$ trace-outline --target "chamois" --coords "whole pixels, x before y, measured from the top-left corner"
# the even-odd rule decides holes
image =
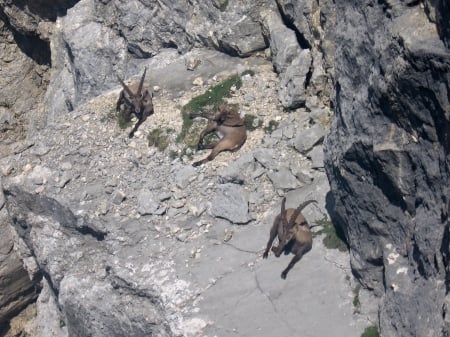
[[[242,119],[236,109],[222,105],[221,105],[218,112],[212,114],[206,113],[191,114],[189,117],[192,119],[198,117],[202,117],[208,119],[208,123],[205,129],[201,132],[197,148],[197,150],[208,149],[212,149],[211,153],[204,159],[193,163],[194,168],[214,159],[219,153],[226,150],[231,151],[236,151],[246,142],[246,128]],[[214,131],[221,139],[210,144],[204,145],[203,142],[205,136]]]
[[[147,85],[144,85],[144,80],[147,68],[146,67],[139,83],[136,82],[126,85],[122,79],[118,75],[117,77],[123,88],[123,89],[120,93],[116,106],[116,112],[120,112],[127,122],[131,120],[131,114],[134,113],[138,120],[134,127],[130,133],[128,138],[132,138],[138,128],[154,111],[152,100],[152,96]]]
[[[287,267],[281,274],[281,279],[286,279],[287,274],[292,268],[302,257],[302,256],[312,249],[312,234],[309,226],[301,211],[308,205],[314,202],[318,202],[315,200],[309,200],[303,203],[296,209],[290,208],[285,210],[286,196],[282,201],[280,214],[276,216],[272,227],[270,231],[270,236],[264,253],[262,258],[267,258],[271,247],[276,257],[279,257],[283,251],[287,254],[291,252],[296,255],[292,259]],[[272,246],[274,240],[277,235],[279,243],[277,247]]]

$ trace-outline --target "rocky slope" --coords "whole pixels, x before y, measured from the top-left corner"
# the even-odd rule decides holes
[[[23,117],[31,120],[27,138],[16,143],[1,160],[5,200],[1,210],[6,226],[10,226],[16,250],[7,252],[19,255],[31,280],[26,286],[39,291],[38,301],[10,323],[9,336],[33,332],[33,336],[121,336],[126,335],[185,336],[228,335],[231,331],[237,336],[286,334],[327,335],[337,331],[346,336],[358,336],[374,317],[368,306],[357,308],[352,304],[355,284],[351,276],[346,254],[325,250],[318,235],[312,252],[292,272],[287,282],[280,280],[280,273],[290,257],[261,261],[271,222],[278,211],[280,198],[287,194],[289,207],[309,198],[318,199],[319,207],[306,209],[305,214],[311,222],[326,218],[325,196],[329,188],[324,173],[321,145],[330,113],[329,106],[332,72],[321,50],[325,28],[317,19],[321,9],[311,4],[293,12],[290,3],[256,2],[241,3],[225,2],[180,4],[176,2],[102,1],[59,2],[55,13],[44,0],[37,8],[32,4],[7,1],[1,6],[10,31],[40,39],[51,51],[50,85],[45,93],[44,107],[31,116],[23,110]],[[184,145],[174,141],[182,123],[180,109],[188,100],[232,75],[250,69],[255,74],[242,76],[243,87],[234,89],[228,103],[239,104],[241,113],[254,115],[262,126],[250,134],[244,147],[237,153],[225,153],[203,167],[194,169],[190,164],[207,153],[185,154]],[[126,132],[118,127],[113,112],[119,89],[115,74],[127,77],[140,75],[144,66],[149,68],[150,83],[155,89],[155,114],[142,126],[135,139],[129,140]],[[170,137],[169,147],[163,152],[147,145],[146,134],[153,130],[166,130]],[[336,321],[334,325],[317,324],[330,318]],[[288,109],[301,108],[286,114],[280,102]],[[247,56],[253,54],[257,56],[244,59],[229,56]],[[301,309],[304,303],[310,303],[308,311]],[[298,25],[307,17],[309,25]],[[25,323],[30,314],[37,319]],[[298,290],[298,284],[305,284],[303,292]],[[272,133],[265,132],[264,127],[275,129]],[[14,312],[10,311],[2,317],[9,318]]]
[[[176,99],[165,93],[155,94],[155,112],[134,139],[128,139],[126,131],[120,129],[112,116],[118,89],[100,96],[82,105],[71,113],[56,119],[53,127],[43,130],[24,153],[2,162],[12,172],[4,181],[6,203],[27,269],[33,275],[43,275],[43,286],[50,301],[38,303],[38,322],[49,321],[49,325],[36,328],[42,336],[113,336],[132,335],[181,336],[226,335],[233,331],[236,336],[247,336],[256,330],[261,335],[272,336],[275,332],[318,335],[339,331],[341,335],[358,336],[368,324],[367,313],[353,314],[353,286],[345,254],[326,250],[317,236],[313,252],[300,263],[286,282],[281,280],[280,273],[289,258],[262,261],[261,256],[272,220],[279,208],[280,196],[287,194],[290,207],[308,198],[318,199],[320,207],[307,209],[305,213],[312,223],[326,216],[325,197],[328,187],[320,154],[324,130],[319,128],[325,108],[318,108],[313,115],[302,109],[289,114],[280,110],[276,90],[278,80],[270,63],[259,58],[241,60],[221,56],[217,53],[195,51],[195,56],[203,62],[193,73],[199,75],[208,65],[207,59],[215,63],[214,69],[228,68],[226,72],[216,74],[202,86],[196,86]],[[229,103],[240,103],[242,112],[257,115],[265,126],[275,119],[279,122],[279,128],[269,135],[261,128],[251,132],[244,147],[236,153],[223,153],[214,161],[200,168],[192,168],[191,163],[206,153],[196,153],[193,158],[181,155],[184,146],[174,141],[182,123],[180,107],[186,102],[237,69],[252,69],[256,75],[243,75],[243,85],[229,99]],[[169,147],[163,152],[147,145],[146,135],[149,130],[166,128],[168,120],[174,131]],[[179,72],[179,63],[184,64],[184,58],[175,58],[164,71],[183,82],[189,71]],[[301,301],[312,302],[302,321],[297,318]],[[334,325],[317,324],[317,318],[325,314],[334,316]],[[179,154],[180,158],[171,158],[170,153]],[[298,284],[304,284],[304,291],[299,291]],[[329,280],[333,280],[333,289],[329,289]],[[58,328],[55,321],[65,325]]]
[[[375,1],[335,3],[331,0],[291,1],[227,1],[101,0],[17,1],[0,1],[0,21],[5,53],[1,56],[2,97],[9,98],[0,103],[2,138],[0,165],[3,189],[0,200],[1,224],[12,236],[2,236],[0,279],[1,326],[31,301],[38,300],[11,322],[7,337],[26,334],[36,336],[266,336],[359,336],[367,325],[379,325],[383,336],[447,336],[448,332],[448,134],[449,10],[445,0],[417,2]],[[239,105],[241,114],[252,114],[260,124],[237,153],[223,153],[202,168],[192,168],[191,163],[206,156],[206,151],[196,153],[175,140],[182,127],[181,108],[193,98],[233,74],[242,74],[242,87],[233,89],[228,102]],[[290,208],[311,197],[320,202],[304,211],[308,221],[322,225],[330,217],[345,228],[351,249],[350,254],[326,249],[318,235],[311,250],[282,282],[279,275],[291,257],[260,259],[271,223],[285,194]],[[155,92],[155,112],[131,141],[114,119],[114,109],[119,90],[116,74],[124,78],[139,77],[144,67],[149,68],[149,81]],[[168,133],[169,145],[163,152],[147,144],[147,134],[155,129]],[[377,302],[364,291],[358,292],[353,275],[382,299],[378,318]],[[327,180],[322,145],[334,106],[335,114],[325,146]]]
[[[449,332],[449,224],[448,220],[449,172],[448,160],[450,104],[449,100],[450,70],[450,51],[448,47],[448,6],[444,0],[424,4],[416,2],[389,2],[357,1],[337,7],[338,24],[336,32],[336,99],[335,116],[326,144],[326,167],[336,205],[336,217],[346,229],[350,241],[352,269],[365,285],[383,297],[380,312],[380,328],[383,336],[447,336]]]

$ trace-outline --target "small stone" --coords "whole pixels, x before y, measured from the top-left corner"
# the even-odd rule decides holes
[[[198,77],[194,79],[192,83],[194,85],[198,86],[202,86],[204,83],[203,79],[200,77]]]
[[[112,195],[112,199],[111,199],[114,204],[118,205],[122,203],[125,199],[126,197],[125,193],[120,190],[115,190]]]
[[[60,167],[63,171],[68,171],[72,169],[72,164],[69,162],[63,162]]]
[[[192,71],[196,69],[201,63],[201,60],[197,58],[193,57],[188,57],[190,58],[185,59],[186,69],[190,71]]]

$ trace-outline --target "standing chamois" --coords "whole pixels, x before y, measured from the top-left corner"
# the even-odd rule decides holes
[[[309,226],[301,211],[308,205],[314,202],[318,202],[315,200],[310,200],[303,203],[296,209],[291,208],[285,209],[286,198],[283,198],[281,206],[281,212],[276,217],[270,232],[270,236],[264,253],[262,258],[267,258],[271,247],[276,257],[279,257],[283,251],[287,254],[290,252],[295,254],[286,269],[281,274],[281,279],[286,279],[287,274],[292,268],[302,257],[302,256],[312,249],[312,234]],[[279,243],[277,247],[272,245],[276,236],[278,236]]]
[[[131,139],[138,128],[154,111],[152,100],[152,96],[148,89],[148,85],[144,85],[144,79],[147,71],[146,67],[139,83],[133,82],[127,86],[122,79],[118,75],[117,77],[123,88],[123,89],[120,93],[116,106],[116,112],[120,112],[125,121],[131,121],[131,114],[134,113],[138,120],[133,129],[129,135]]]
[[[201,132],[197,148],[197,150],[208,149],[212,149],[211,154],[204,159],[193,163],[194,168],[214,159],[219,153],[226,150],[231,151],[236,151],[246,142],[246,128],[242,119],[236,109],[222,105],[221,105],[218,112],[212,114],[204,113],[192,114],[188,117],[192,118],[201,117],[208,119],[208,123],[205,129]],[[205,136],[214,131],[220,138],[220,140],[206,145],[202,144]]]

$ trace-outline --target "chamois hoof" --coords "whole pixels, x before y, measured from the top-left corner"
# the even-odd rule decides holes
[[[130,138],[133,138],[134,134],[132,133],[130,133],[128,137],[128,138],[132,139]]]
[[[262,257],[264,258],[262,259],[267,259],[268,257],[268,252],[264,252]]]
[[[196,149],[199,150],[203,150],[204,148],[203,144],[198,144]]]
[[[272,251],[277,258],[281,256],[282,250],[280,252],[280,250],[279,246],[275,247],[274,245],[272,248]]]
[[[281,278],[285,280],[287,276],[287,273],[286,272],[282,272],[281,274]]]
[[[192,165],[193,167],[197,167],[201,165],[202,165],[202,161],[196,161],[198,162],[194,162]]]

